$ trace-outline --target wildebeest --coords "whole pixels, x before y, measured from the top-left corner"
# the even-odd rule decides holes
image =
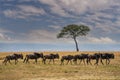
[[[92,66],[91,60],[96,60],[96,64],[95,62],[94,65],[98,65],[99,60],[101,56],[100,53],[96,53],[94,54],[88,55],[87,62],[87,64],[91,64]]]
[[[74,59],[74,56],[72,55],[68,55],[66,56],[62,56],[61,61],[61,65],[64,64],[64,60],[68,60],[67,61],[66,65],[67,64],[70,62],[72,65],[72,61],[70,61]]]
[[[35,52],[32,54],[27,54],[23,62],[24,64],[24,62],[29,63],[29,59],[35,59],[35,63],[37,63],[37,59],[39,58],[43,58],[43,53],[39,53]]]
[[[53,61],[53,65],[54,63],[54,59],[59,59],[59,54],[51,54],[47,55],[44,55],[43,59],[43,63],[46,64],[46,60],[49,59],[49,65],[52,59]]]
[[[104,65],[102,61],[104,59],[106,59],[106,64],[109,64],[110,63],[110,59],[114,59],[114,54],[112,53],[103,53],[105,54],[101,54],[101,63]]]
[[[11,64],[10,60],[15,60],[15,64],[17,64],[19,58],[23,59],[23,55],[22,54],[18,54],[14,53],[14,54],[6,56],[4,59],[3,64],[7,65],[5,64],[8,62]]]
[[[75,55],[74,58],[73,62],[74,60],[75,64],[77,64],[77,60],[81,60],[80,61],[79,65],[83,60],[84,65],[85,63],[85,58],[87,61],[88,55],[89,54],[78,54],[80,55]]]

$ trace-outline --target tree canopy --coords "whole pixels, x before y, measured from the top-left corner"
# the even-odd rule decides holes
[[[82,25],[70,24],[72,25],[68,25],[64,27],[63,28],[57,36],[57,38],[70,38],[74,39],[76,45],[77,51],[79,51],[77,42],[76,38],[80,36],[86,36],[90,30],[90,28],[88,26]]]

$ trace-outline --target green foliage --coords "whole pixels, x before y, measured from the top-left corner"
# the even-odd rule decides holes
[[[72,25],[69,25],[65,27],[63,27],[63,28],[59,34],[58,33],[57,38],[75,38],[79,36],[86,36],[90,30],[88,26],[82,25],[70,24]]]
[[[58,33],[57,38],[70,38],[74,39],[76,47],[76,51],[79,51],[78,44],[76,38],[77,37],[82,36],[86,36],[90,30],[88,26],[82,25],[70,24],[72,25],[69,25],[65,27],[63,27],[63,28],[59,34]]]

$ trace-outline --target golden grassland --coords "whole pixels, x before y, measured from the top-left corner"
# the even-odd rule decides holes
[[[15,66],[14,61],[10,61],[13,63],[11,64],[3,65],[2,62],[4,60],[0,60],[0,80],[72,80],[89,79],[116,79],[116,80],[120,79],[120,52],[111,52],[115,54],[115,59],[111,59],[111,63],[108,65],[102,65],[100,62],[98,66],[94,65],[85,65],[82,63],[77,65],[73,64],[64,65],[60,65],[60,58],[58,61],[56,58],[55,63],[56,64],[50,63],[52,64],[43,64],[41,59],[38,59],[38,63],[36,64],[35,65],[33,60],[30,60],[30,63],[28,64],[23,63],[23,60],[19,60],[18,64],[16,65]],[[45,54],[55,53],[59,53],[61,55],[59,56],[71,54],[73,55],[78,54],[85,53],[92,54],[97,52],[82,51],[84,52],[69,52],[65,51],[67,52],[42,52]],[[1,59],[5,57],[7,55],[12,54],[15,52],[2,52],[1,51],[0,56]],[[20,53],[24,54],[24,57],[27,54],[34,53],[32,52],[16,52],[16,53]],[[95,63],[95,61],[92,61],[92,63]],[[105,64],[105,61],[104,62]]]

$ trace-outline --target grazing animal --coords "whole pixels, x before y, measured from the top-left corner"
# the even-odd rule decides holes
[[[61,64],[59,65],[62,65],[63,64],[64,66],[64,60],[68,60],[67,61],[66,65],[67,64],[70,62],[72,65],[72,61],[70,60],[74,59],[74,56],[72,55],[68,55],[66,56],[62,56],[61,60]]]
[[[53,61],[53,65],[55,63],[54,59],[59,59],[59,54],[51,54],[47,55],[44,55],[43,59],[43,63],[46,64],[46,60],[49,59],[49,65],[52,59]]]
[[[106,64],[109,64],[110,63],[110,59],[114,59],[114,54],[112,53],[103,53],[105,54],[100,54],[101,56],[101,62],[104,66],[104,62],[103,64],[102,60],[106,59]]]
[[[85,58],[87,61],[88,57],[88,54],[79,54],[81,55],[76,55],[74,56],[74,60],[73,60],[76,65],[77,63],[78,58],[80,61],[79,65],[83,60],[84,65],[85,63]]]
[[[10,59],[11,60],[15,60],[15,64],[17,64],[19,58],[23,59],[23,55],[22,54],[18,54],[14,53],[14,54],[6,56],[4,59],[3,64],[5,64],[6,65],[8,61],[11,65]]]
[[[29,63],[29,59],[35,59],[35,63],[37,63],[37,59],[39,58],[43,58],[43,53],[39,53],[35,52],[32,54],[30,54],[26,55],[26,56],[23,62],[24,64],[24,62]]]
[[[92,66],[91,59],[93,60],[96,60],[96,64],[95,62],[94,65],[98,65],[99,60],[101,56],[100,53],[94,53],[96,54],[88,55],[87,62],[87,64],[91,64]]]

